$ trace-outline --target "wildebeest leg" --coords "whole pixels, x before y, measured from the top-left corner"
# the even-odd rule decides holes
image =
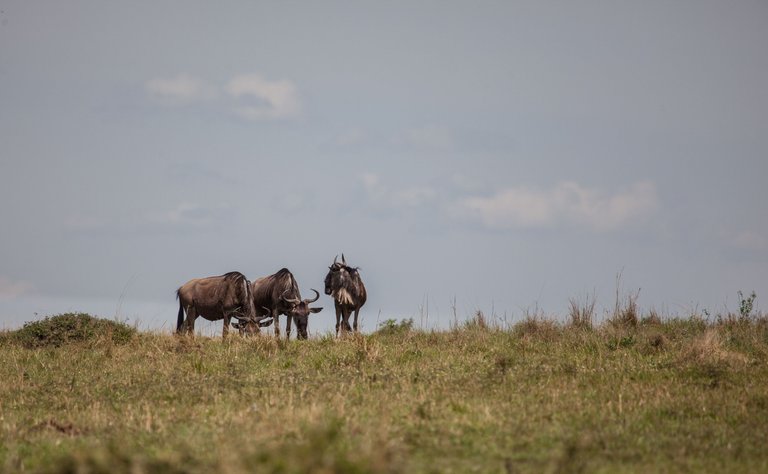
[[[286,340],[289,340],[290,338],[292,326],[292,317],[289,313],[286,317],[287,321],[286,322]]]
[[[279,338],[280,334],[279,323],[279,314],[276,309],[274,309],[270,312],[272,312],[273,321],[275,333],[275,336]]]
[[[186,309],[187,317],[186,321],[184,322],[185,326],[185,332],[188,334],[194,335],[194,329],[195,321],[197,314],[196,308],[192,305],[188,305]]]
[[[347,331],[352,331],[352,326],[349,325],[349,317],[352,313],[352,310],[348,308],[350,307],[345,307],[344,310],[344,330]]]
[[[346,306],[345,305],[342,309],[342,315],[343,319],[342,324],[342,332],[349,332],[351,331],[351,327],[349,322],[349,318],[351,313],[351,310]]]
[[[359,332],[358,322],[358,318],[360,309],[360,307],[356,307],[354,310],[354,332]]]
[[[226,312],[223,317],[224,323],[222,334],[222,338],[226,338],[228,336],[230,323],[231,319],[231,313],[227,312]]]
[[[340,324],[342,315],[342,311],[340,306],[338,302],[335,302],[336,320],[336,327],[335,325],[336,333],[336,334],[338,338],[340,328]]]

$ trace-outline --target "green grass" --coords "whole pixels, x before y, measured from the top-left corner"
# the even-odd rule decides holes
[[[0,339],[0,470],[11,472],[464,472],[767,472],[768,465],[768,324],[763,317],[710,323],[696,319],[572,326],[533,318],[504,331],[477,319],[448,332],[411,331],[409,324],[391,324],[381,333],[337,339],[329,336],[303,341],[277,341],[272,337],[213,339],[142,333],[115,339],[98,331],[86,338],[54,344],[26,344],[19,333],[4,333]]]

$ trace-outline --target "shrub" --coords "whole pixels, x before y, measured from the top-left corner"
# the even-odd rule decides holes
[[[737,292],[739,299],[739,309],[740,315],[742,319],[751,319],[752,313],[754,306],[754,302],[756,298],[756,294],[753,290],[749,296],[745,297],[741,290]]]
[[[413,326],[413,318],[403,319],[399,322],[395,319],[388,319],[384,321],[379,324],[379,329],[375,332],[378,334],[382,334],[386,335],[407,333],[411,331]]]
[[[25,323],[21,329],[10,333],[10,338],[28,348],[51,347],[57,347],[70,343],[94,341],[100,339],[106,339],[118,344],[123,344],[132,339],[137,332],[136,329],[119,322],[95,317],[85,313],[67,313],[49,317],[42,320]]]

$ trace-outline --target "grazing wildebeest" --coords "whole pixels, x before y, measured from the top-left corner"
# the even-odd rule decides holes
[[[190,280],[179,288],[176,293],[180,304],[177,321],[177,332],[185,331],[194,334],[195,319],[199,316],[211,321],[224,320],[223,337],[228,334],[231,318],[233,317],[258,323],[259,319],[253,305],[252,289],[250,283],[244,275],[238,272],[230,272],[223,275]],[[183,318],[186,310],[186,320]]]
[[[260,333],[260,328],[269,326],[273,323],[273,319],[261,320],[257,321],[253,320],[243,319],[238,319],[237,321],[231,323],[234,328],[238,329],[240,336],[248,336]]]
[[[335,302],[336,318],[336,332],[338,337],[339,331],[350,331],[349,316],[354,310],[354,331],[358,332],[358,317],[360,309],[365,303],[367,298],[367,293],[359,272],[359,268],[348,266],[342,253],[342,263],[337,262],[337,256],[334,260],[325,279],[325,293],[332,296]]]
[[[290,338],[292,321],[296,322],[297,330],[299,339],[304,339],[308,337],[307,329],[309,313],[319,313],[323,308],[310,308],[309,304],[319,300],[319,294],[315,289],[316,298],[302,300],[296,280],[288,269],[284,268],[274,274],[254,280],[251,285],[254,302],[254,308],[257,315],[256,320],[272,316],[275,326],[275,335],[279,337],[280,333],[279,326],[279,315],[283,314],[287,316],[286,329],[286,339]]]

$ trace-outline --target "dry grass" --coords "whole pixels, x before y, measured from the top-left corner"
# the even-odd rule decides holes
[[[141,333],[121,345],[104,338],[52,347],[25,348],[11,337],[0,337],[0,468],[6,472],[390,472],[653,472],[658,471],[759,472],[768,470],[768,432],[768,324],[759,319],[730,325],[678,319],[632,326],[607,323],[587,331],[540,316],[530,316],[507,331],[476,318],[465,326],[442,332],[415,331],[407,324],[391,324],[391,330],[339,339],[327,336],[304,341],[278,341],[271,337],[216,339]]]
[[[703,334],[693,339],[687,347],[683,349],[681,356],[681,361],[691,363],[695,365],[723,365],[735,369],[744,367],[751,360],[745,354],[732,350],[727,349],[723,341],[722,331],[715,328],[708,328]]]
[[[569,323],[572,327],[584,329],[592,329],[594,320],[595,313],[596,299],[594,294],[590,295],[587,295],[583,303],[578,300],[573,298],[569,300],[569,310],[568,317]]]
[[[640,289],[637,292],[628,294],[623,302],[617,297],[613,313],[609,319],[609,322],[614,325],[634,327],[637,326],[640,319],[637,301],[639,297]]]

